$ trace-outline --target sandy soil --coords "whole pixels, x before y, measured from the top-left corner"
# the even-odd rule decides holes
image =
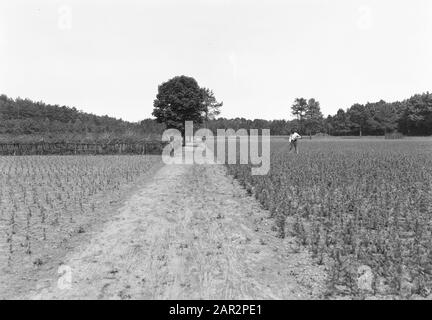
[[[237,182],[227,175],[223,165],[166,165],[157,172],[150,181],[128,199],[115,216],[86,241],[76,246],[66,255],[62,264],[67,275],[57,274],[57,270],[51,271],[51,276],[29,284],[24,293],[13,298],[28,299],[319,299],[323,295],[325,273],[322,267],[315,266],[308,253],[297,245],[294,239],[278,239],[272,229],[273,223],[268,214]]]

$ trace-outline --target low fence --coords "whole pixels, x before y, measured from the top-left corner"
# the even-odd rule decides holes
[[[405,136],[401,133],[397,132],[395,132],[391,133],[385,134],[385,139],[388,140],[394,140],[403,139],[404,137]]]
[[[145,141],[147,142],[133,143],[112,143],[108,144],[96,143],[0,143],[0,155],[97,155],[120,154],[151,154],[160,155],[167,142],[155,141]]]

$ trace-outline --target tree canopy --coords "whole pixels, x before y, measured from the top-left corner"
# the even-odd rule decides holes
[[[381,135],[392,132],[397,131],[406,135],[410,135],[425,136],[432,135],[432,94],[430,92],[415,95],[410,98],[400,102],[398,101],[390,103],[382,100],[372,103],[366,103],[365,105],[355,104],[346,110],[340,109],[335,116],[329,116],[325,121],[325,127],[328,133],[332,135]]]
[[[200,88],[197,82],[194,78],[185,76],[177,76],[161,84],[158,88],[158,92],[154,104],[153,114],[158,122],[163,123],[169,128],[174,128],[184,132],[185,121],[192,121],[196,124],[200,124],[206,120],[213,119],[220,114],[220,109],[222,103],[217,102],[213,93],[210,89],[204,88]]]
[[[304,98],[296,98],[291,108],[293,116],[296,116],[299,126],[298,131],[311,135],[321,131],[323,124],[323,116],[320,109],[320,104],[316,99],[312,98],[308,100]]]

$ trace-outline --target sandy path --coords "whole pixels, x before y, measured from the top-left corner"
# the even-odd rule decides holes
[[[72,286],[60,289],[57,280],[53,278],[49,286],[39,283],[27,298],[36,299],[275,299],[305,299],[318,298],[323,291],[324,270],[313,265],[307,253],[295,245],[292,239],[279,240],[271,230],[272,222],[267,218],[269,214],[230,177],[226,176],[225,167],[220,165],[166,165],[157,172],[152,180],[128,200],[113,221],[109,223],[87,243],[77,248],[66,257],[64,264],[71,268]]]

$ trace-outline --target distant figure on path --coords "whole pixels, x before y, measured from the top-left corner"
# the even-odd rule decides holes
[[[291,130],[291,133],[289,137],[290,146],[289,153],[293,148],[295,149],[295,153],[298,154],[297,141],[297,140],[303,138],[295,131],[297,130]]]

